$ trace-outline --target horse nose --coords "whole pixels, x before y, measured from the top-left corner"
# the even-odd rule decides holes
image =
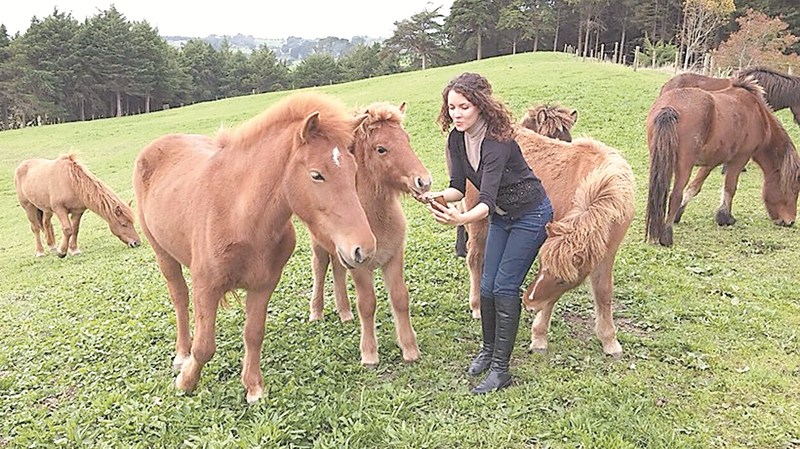
[[[426,192],[430,190],[432,184],[432,180],[430,174],[427,178],[421,177],[415,177],[415,187],[422,193]]]
[[[140,242],[138,240],[134,240],[130,242],[129,245],[130,248],[135,248],[140,246]]]
[[[355,248],[353,260],[358,264],[362,264],[365,260],[365,258],[362,250],[360,246]]]

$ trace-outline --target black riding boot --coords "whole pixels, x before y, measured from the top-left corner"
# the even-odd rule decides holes
[[[483,343],[480,351],[477,356],[473,359],[467,370],[468,374],[475,376],[487,370],[490,366],[492,358],[494,352],[496,331],[495,326],[496,321],[495,302],[494,298],[490,297],[481,296],[480,303],[481,318],[482,338]]]
[[[521,311],[521,303],[519,298],[497,297],[495,301],[496,317],[496,329],[495,346],[489,373],[471,392],[475,394],[480,394],[501,389],[511,385],[511,376],[509,372],[509,363],[515,343]]]

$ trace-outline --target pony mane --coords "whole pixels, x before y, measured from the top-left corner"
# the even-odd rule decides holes
[[[784,141],[784,147],[785,151],[780,168],[780,184],[783,193],[790,193],[800,178],[800,157],[793,142],[783,126],[778,123],[777,125]]]
[[[569,282],[573,282],[579,279],[581,275],[591,271],[607,253],[611,224],[631,219],[634,213],[634,181],[632,169],[625,159],[614,150],[610,149],[607,161],[590,172],[580,184],[574,195],[572,207],[561,220],[552,222],[547,225],[548,237],[540,250],[542,267],[547,267],[556,278]]]
[[[355,140],[365,140],[368,136],[370,130],[375,129],[385,122],[395,124],[401,127],[404,116],[404,114],[399,107],[387,102],[376,102],[371,104],[359,113],[366,114],[367,117],[356,130],[354,134]]]
[[[83,163],[77,160],[77,156],[73,153],[62,155],[59,159],[68,163],[68,172],[73,185],[78,193],[78,195],[90,209],[96,212],[108,221],[116,216],[116,208],[119,207],[123,217],[133,223],[134,221],[134,216],[130,207],[126,204],[104,183],[92,173],[88,169]]]
[[[800,77],[787,74],[762,66],[757,66],[743,69],[738,72],[739,77],[751,76],[757,79],[759,83],[763,88],[770,103],[778,109],[800,102]]]
[[[219,149],[236,148],[248,148],[254,146],[268,133],[284,129],[302,121],[315,112],[319,112],[319,127],[314,131],[320,136],[334,141],[351,143],[352,139],[352,127],[346,110],[342,103],[330,96],[315,92],[301,92],[286,97],[263,112],[234,129],[221,128],[215,137],[216,145]]]
[[[528,108],[520,124],[530,129],[534,129],[541,134],[548,137],[552,137],[563,132],[568,132],[575,126],[575,119],[570,110],[558,104],[551,104],[548,103]],[[540,111],[544,111],[546,118],[544,122],[538,122],[538,115]],[[538,124],[537,129],[531,128],[533,124]]]
[[[744,89],[755,95],[771,110],[771,108],[766,101],[764,88],[760,84],[758,80],[752,75],[747,75],[738,77],[732,80],[732,87],[736,87]]]

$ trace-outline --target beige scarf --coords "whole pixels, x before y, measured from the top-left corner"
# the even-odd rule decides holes
[[[477,171],[480,163],[481,144],[486,134],[487,126],[487,122],[481,114],[475,123],[470,128],[465,131],[465,139],[466,153],[471,166]]]

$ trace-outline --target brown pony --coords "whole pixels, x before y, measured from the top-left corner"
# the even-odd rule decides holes
[[[678,88],[695,87],[710,91],[722,90],[732,86],[736,79],[744,79],[749,76],[753,77],[763,89],[765,99],[774,112],[788,108],[792,111],[795,122],[800,125],[800,77],[783,73],[764,67],[751,67],[740,70],[733,78],[716,78],[688,72],[677,75],[662,86],[661,93]]]
[[[292,95],[236,129],[220,131],[215,138],[198,135],[172,134],[156,139],[141,151],[136,161],[133,179],[141,225],[155,253],[158,264],[167,282],[177,317],[176,356],[172,366],[181,371],[174,382],[179,389],[190,392],[196,388],[202,368],[215,353],[215,321],[218,306],[226,293],[240,287],[246,290],[244,335],[245,351],[242,366],[242,377],[248,404],[257,401],[264,391],[260,360],[268,303],[295,245],[295,232],[291,219],[293,213],[304,222],[322,245],[348,267],[360,266],[374,256],[375,240],[357,196],[355,182],[356,160],[347,149],[351,143],[353,131],[365,117],[352,118],[339,102],[316,92]],[[182,274],[182,266],[188,267],[192,277],[195,333],[190,345],[187,284]]]
[[[15,174],[15,186],[19,202],[25,211],[35,238],[37,257],[45,255],[39,231],[44,231],[47,245],[61,257],[80,254],[77,241],[81,218],[84,212],[88,209],[96,213],[107,222],[112,233],[130,247],[137,247],[140,243],[140,238],[135,229],[133,211],[110,188],[93,174],[72,153],[53,160],[36,158],[23,161],[17,168]],[[55,238],[51,219],[54,214],[62,225],[63,238],[59,247],[55,248]]]
[[[634,179],[631,167],[617,151],[595,140],[584,138],[571,142],[564,142],[542,136],[529,129],[518,127],[516,137],[524,157],[542,182],[553,205],[555,220],[547,225],[548,237],[540,251],[540,267],[532,284],[527,289],[522,302],[528,311],[538,312],[532,326],[530,351],[541,352],[547,351],[547,335],[554,305],[560,296],[579,285],[588,277],[591,283],[595,306],[595,332],[602,344],[604,353],[618,357],[623,351],[617,339],[612,315],[613,283],[612,273],[617,251],[626,234],[634,215]],[[471,281],[470,302],[474,316],[479,317],[479,289],[488,225],[485,220],[467,225],[470,236],[468,263]],[[474,206],[475,198],[469,204]]]
[[[752,78],[734,81],[732,87],[717,91],[707,91],[695,88],[680,88],[667,91],[658,98],[651,108],[647,120],[647,137],[650,154],[650,177],[646,221],[646,239],[670,247],[673,242],[673,223],[678,221],[687,203],[700,192],[701,186],[713,168],[724,162],[731,169],[726,171],[721,204],[716,215],[718,225],[731,225],[736,222],[731,213],[731,205],[741,169],[752,158],[762,170],[764,178],[762,193],[768,215],[777,225],[790,226],[795,222],[798,192],[800,188],[800,162],[794,145],[783,127],[764,101],[760,87]],[[700,166],[695,177],[685,190],[694,165]],[[667,212],[667,194],[674,176],[674,182]]]
[[[353,149],[358,166],[356,181],[358,195],[376,240],[376,251],[372,259],[361,266],[350,270],[355,283],[361,328],[361,364],[373,366],[378,363],[377,342],[375,334],[375,317],[376,299],[374,285],[374,270],[380,267],[388,291],[394,317],[397,339],[405,361],[412,362],[418,359],[419,351],[410,319],[408,293],[403,274],[403,257],[406,232],[406,222],[399,199],[401,193],[422,194],[429,190],[432,182],[430,173],[411,148],[409,135],[402,126],[405,109],[405,102],[398,107],[387,103],[375,103],[368,106],[364,112],[368,117],[354,133]],[[345,267],[334,258],[323,246],[313,241],[313,264],[314,284],[310,307],[310,321],[323,318],[324,284],[328,263],[332,264],[336,307],[341,321],[353,320],[347,291]]]
[[[571,131],[578,119],[578,114],[577,110],[570,110],[558,105],[544,104],[528,108],[525,113],[520,123],[524,127],[532,130],[542,135],[559,140],[567,142],[572,142]]]

